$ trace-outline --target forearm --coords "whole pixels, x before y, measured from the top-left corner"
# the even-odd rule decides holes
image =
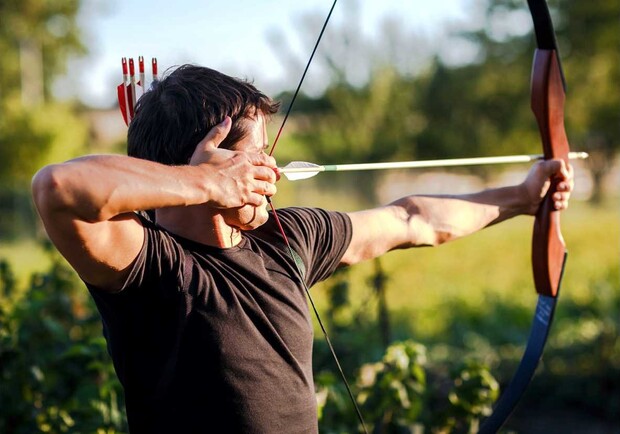
[[[531,200],[527,200],[527,194],[521,186],[516,186],[487,190],[472,194],[450,196],[446,195],[434,196],[414,195],[402,198],[383,207],[353,213],[349,213],[353,229],[352,240],[341,262],[345,265],[350,265],[379,256],[391,250],[427,246],[436,246],[462,237],[517,215],[532,212]]]
[[[87,221],[102,221],[127,212],[173,206],[182,206],[203,203],[209,199],[209,183],[203,173],[193,166],[168,166],[153,162],[119,155],[99,155],[79,158],[65,163],[47,166],[36,175],[33,181],[33,187],[36,203],[43,202],[62,211],[70,211],[80,219]]]
[[[567,207],[573,182],[572,169],[560,160],[548,160],[535,163],[524,182],[514,186],[485,190],[474,194],[432,196],[414,195],[402,198],[386,206],[370,210],[349,213],[353,229],[352,240],[342,260],[342,265],[349,265],[376,257],[391,250],[404,248],[426,246],[435,246],[473,233],[484,228],[522,214],[532,215],[536,213],[542,200],[548,192],[550,176],[558,176],[560,181],[553,196],[555,210],[561,210]]]
[[[528,214],[531,209],[531,203],[521,185],[515,186],[485,190],[477,193],[462,195],[421,196],[411,196],[400,199],[391,204],[406,230],[407,237],[401,247],[407,247],[427,245],[437,245],[471,234],[484,228],[521,214]]]

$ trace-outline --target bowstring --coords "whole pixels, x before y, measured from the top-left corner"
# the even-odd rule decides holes
[[[321,40],[331,17],[333,11],[338,0],[334,0],[321,30],[315,44],[311,54],[303,72],[299,82],[288,107],[281,125],[274,140],[272,148],[268,156],[272,156],[284,127],[288,119],[292,109],[308,71]]]
[[[310,292],[309,288],[304,278],[304,274],[301,269],[297,261],[293,250],[283,228],[278,215],[272,202],[268,201],[273,214],[274,218],[288,250],[289,255],[294,263],[299,275],[299,280],[302,285],[307,296],[316,318],[337,368],[342,379],[350,399],[353,405],[359,421],[365,433],[368,434],[368,431],[364,419],[354,396],[351,388],[329,337]]]
[[[303,287],[324,337],[344,384],[348,394],[364,432],[369,434],[363,417],[341,365],[312,297],[308,286],[304,279],[304,275],[297,261],[293,250],[271,199],[268,196],[267,199],[276,223],[286,245],[290,256],[294,263],[299,275],[299,280]],[[338,0],[334,0],[317,39],[311,54],[283,119],[273,143],[269,156],[272,156],[296,100],[313,59],[330,19],[336,4]]]

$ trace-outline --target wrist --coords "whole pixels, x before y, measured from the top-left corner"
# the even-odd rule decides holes
[[[514,187],[516,191],[515,191],[514,195],[515,199],[515,206],[518,211],[517,214],[522,215],[534,215],[537,211],[540,200],[532,196],[526,182],[524,182]]]
[[[194,204],[204,204],[212,202],[214,197],[217,183],[213,178],[218,174],[203,165],[192,165],[185,167],[190,171],[192,179],[192,190],[194,191],[194,195],[192,195]]]

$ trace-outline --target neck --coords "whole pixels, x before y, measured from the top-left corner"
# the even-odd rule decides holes
[[[222,248],[227,248],[236,246],[241,240],[241,231],[237,228],[231,226],[226,223],[222,215],[208,208],[200,206],[190,206],[188,207],[175,207],[156,210],[156,217],[157,224],[170,232],[196,242],[207,245]]]

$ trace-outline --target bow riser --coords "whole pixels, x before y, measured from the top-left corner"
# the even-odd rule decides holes
[[[537,49],[535,53],[532,74],[531,106],[538,123],[542,141],[545,159],[560,158],[568,163],[569,146],[564,127],[564,110],[565,92],[561,69],[556,50]],[[534,226],[532,246],[532,259],[534,278],[536,290],[539,294],[553,297],[557,296],[563,271],[566,254],[565,244],[560,229],[560,211],[554,209],[553,195],[557,190],[558,178],[552,178],[550,187],[536,215]]]

